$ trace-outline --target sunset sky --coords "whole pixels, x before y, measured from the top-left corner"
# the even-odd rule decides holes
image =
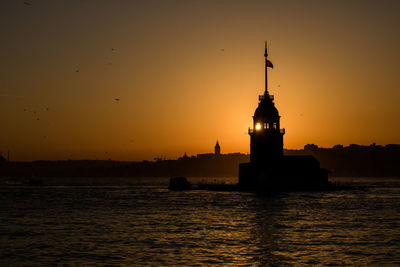
[[[275,96],[275,103],[281,115],[281,127],[285,128],[284,146],[291,149],[300,148],[309,143],[324,147],[330,147],[336,144],[376,144],[400,143],[400,1],[232,1],[168,1],[34,0],[1,0],[0,5],[0,150],[4,156],[9,149],[13,160],[64,159],[94,159],[141,160],[157,157],[176,158],[186,152],[190,155],[211,152],[218,138],[222,153],[240,152],[248,154],[250,139],[246,131],[252,124],[252,116],[264,87],[264,40],[268,41],[269,57],[275,68],[269,70],[270,93]]]

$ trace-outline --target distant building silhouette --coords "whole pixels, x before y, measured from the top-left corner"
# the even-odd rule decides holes
[[[220,155],[220,146],[218,140],[217,141],[214,149],[215,153],[213,154],[217,155]]]
[[[213,153],[204,153],[200,154],[197,154],[196,157],[198,159],[211,159],[215,158],[215,154]]]
[[[239,164],[239,185],[243,188],[258,190],[270,190],[293,189],[308,188],[316,186],[323,186],[328,185],[328,171],[320,168],[319,162],[312,156],[283,156],[283,136],[286,130],[280,128],[280,118],[279,113],[273,101],[274,97],[268,93],[268,84],[267,73],[268,67],[273,68],[273,64],[268,59],[267,47],[265,43],[265,90],[264,94],[259,96],[259,102],[253,117],[253,129],[249,129],[250,141],[250,162]]]

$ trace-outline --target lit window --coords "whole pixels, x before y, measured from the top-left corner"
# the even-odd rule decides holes
[[[255,128],[256,130],[260,130],[262,128],[260,123],[256,123]]]

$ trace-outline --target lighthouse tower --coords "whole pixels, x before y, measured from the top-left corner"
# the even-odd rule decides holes
[[[265,42],[265,90],[264,94],[259,96],[259,102],[253,117],[253,129],[249,129],[250,141],[250,162],[254,164],[263,164],[280,159],[283,155],[283,137],[285,130],[280,128],[280,118],[279,113],[273,101],[274,99],[273,95],[270,95],[268,91],[268,67],[273,68],[273,64],[268,60],[267,45]]]
[[[273,96],[268,93],[268,68],[273,68],[273,64],[268,59],[267,47],[265,44],[265,91],[263,95],[259,96],[259,102],[253,117],[253,128],[249,129],[250,141],[250,162],[239,164],[239,180],[238,185],[241,190],[248,190],[265,192],[272,191],[291,190],[323,188],[329,187],[328,174],[328,170],[321,168],[319,162],[313,156],[307,155],[299,155],[293,156],[283,155],[283,136],[286,130],[280,128],[280,119],[279,112],[275,106]]]

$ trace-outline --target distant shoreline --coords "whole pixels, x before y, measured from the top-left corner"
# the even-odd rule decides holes
[[[159,159],[152,161],[131,162],[127,161],[97,160],[42,160],[27,162],[10,162],[0,157],[0,177],[125,177],[166,177],[177,176],[200,177],[236,177],[238,173],[238,164],[249,161],[249,154],[234,153],[217,155],[209,153],[190,157],[186,156],[175,160]],[[330,177],[400,177],[400,144],[394,144],[382,146],[373,144],[369,146],[351,145],[346,147],[339,145],[329,148],[320,148],[316,145],[308,144],[303,149],[295,150],[285,150],[284,155],[312,155],[320,161],[321,167],[331,170]]]

